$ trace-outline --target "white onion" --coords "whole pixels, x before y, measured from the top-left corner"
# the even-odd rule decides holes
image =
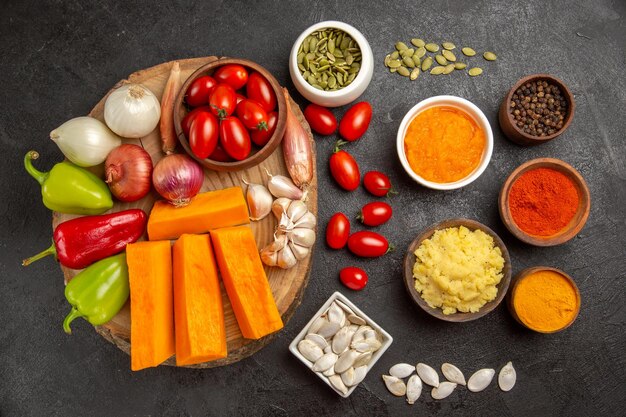
[[[202,168],[195,162],[187,156],[179,154],[171,154],[161,159],[154,168],[152,178],[155,189],[161,196],[177,207],[185,206],[190,203],[191,199],[199,192],[203,182],[204,177]]]
[[[121,139],[116,135],[102,122],[92,117],[76,117],[64,123],[50,133],[50,137],[58,146],[62,152],[70,161],[79,166],[84,167],[89,167],[101,164],[112,150],[121,145]]]
[[[107,97],[104,108],[104,117],[109,128],[122,137],[131,138],[139,138],[147,135],[154,130],[160,120],[161,110],[158,98],[148,89],[140,84],[129,83],[121,86]]]

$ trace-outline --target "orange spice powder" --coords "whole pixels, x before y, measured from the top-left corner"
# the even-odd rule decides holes
[[[439,183],[449,183],[461,180],[470,175],[480,163],[486,144],[485,132],[478,125],[471,116],[459,109],[446,106],[440,106],[427,109],[421,112],[412,120],[407,129],[404,140],[405,151],[409,164],[415,173],[427,180]]]

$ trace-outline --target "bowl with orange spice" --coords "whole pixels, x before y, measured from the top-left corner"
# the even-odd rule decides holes
[[[444,95],[432,97],[418,103],[406,114],[400,125],[397,136],[397,151],[401,162],[408,175],[420,184],[431,189],[448,190],[461,188],[476,180],[485,170],[491,158],[493,147],[493,136],[491,127],[485,115],[476,105],[460,97]]]
[[[522,241],[535,246],[554,246],[567,242],[582,230],[588,217],[590,209],[590,193],[585,181],[578,171],[563,161],[553,158],[539,158],[524,163],[514,170],[502,186],[499,197],[499,210],[502,221],[510,232]]]
[[[510,291],[507,296],[507,302],[509,310],[515,319],[526,328],[541,333],[556,333],[569,327],[576,319],[580,309],[581,299],[579,291],[573,279],[563,271],[551,267],[539,266],[522,270],[513,278]]]

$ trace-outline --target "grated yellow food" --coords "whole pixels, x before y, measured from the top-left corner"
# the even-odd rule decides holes
[[[415,279],[415,288],[431,308],[442,308],[444,314],[453,314],[457,312],[478,312],[481,307],[496,297],[497,287],[503,276],[504,259],[500,250],[495,244],[493,238],[480,230],[472,231],[463,226],[438,230],[428,239],[424,240],[414,253],[416,257],[416,262],[413,268],[413,275]]]

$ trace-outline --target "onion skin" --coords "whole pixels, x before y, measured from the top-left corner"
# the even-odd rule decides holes
[[[109,153],[105,162],[105,178],[111,192],[118,200],[125,202],[130,202],[138,200],[144,197],[150,190],[153,167],[152,161],[150,155],[142,147],[132,144],[123,144]]]
[[[180,66],[177,60],[172,66],[170,74],[164,90],[161,102],[161,108],[160,131],[162,143],[162,149],[165,154],[168,155],[173,153],[177,143],[177,139],[173,121],[174,103],[175,99],[181,88]]]
[[[202,168],[188,156],[177,154],[167,155],[157,163],[153,171],[152,180],[155,190],[164,198],[177,207],[182,207],[188,205],[193,197],[199,193],[203,183],[204,177]]]
[[[291,109],[290,98],[287,89],[283,89],[286,100],[286,108],[287,118],[285,132],[283,139],[282,144],[286,166],[291,177],[296,185],[302,188],[307,186],[311,181],[313,177],[313,167],[311,139],[296,117]]]

